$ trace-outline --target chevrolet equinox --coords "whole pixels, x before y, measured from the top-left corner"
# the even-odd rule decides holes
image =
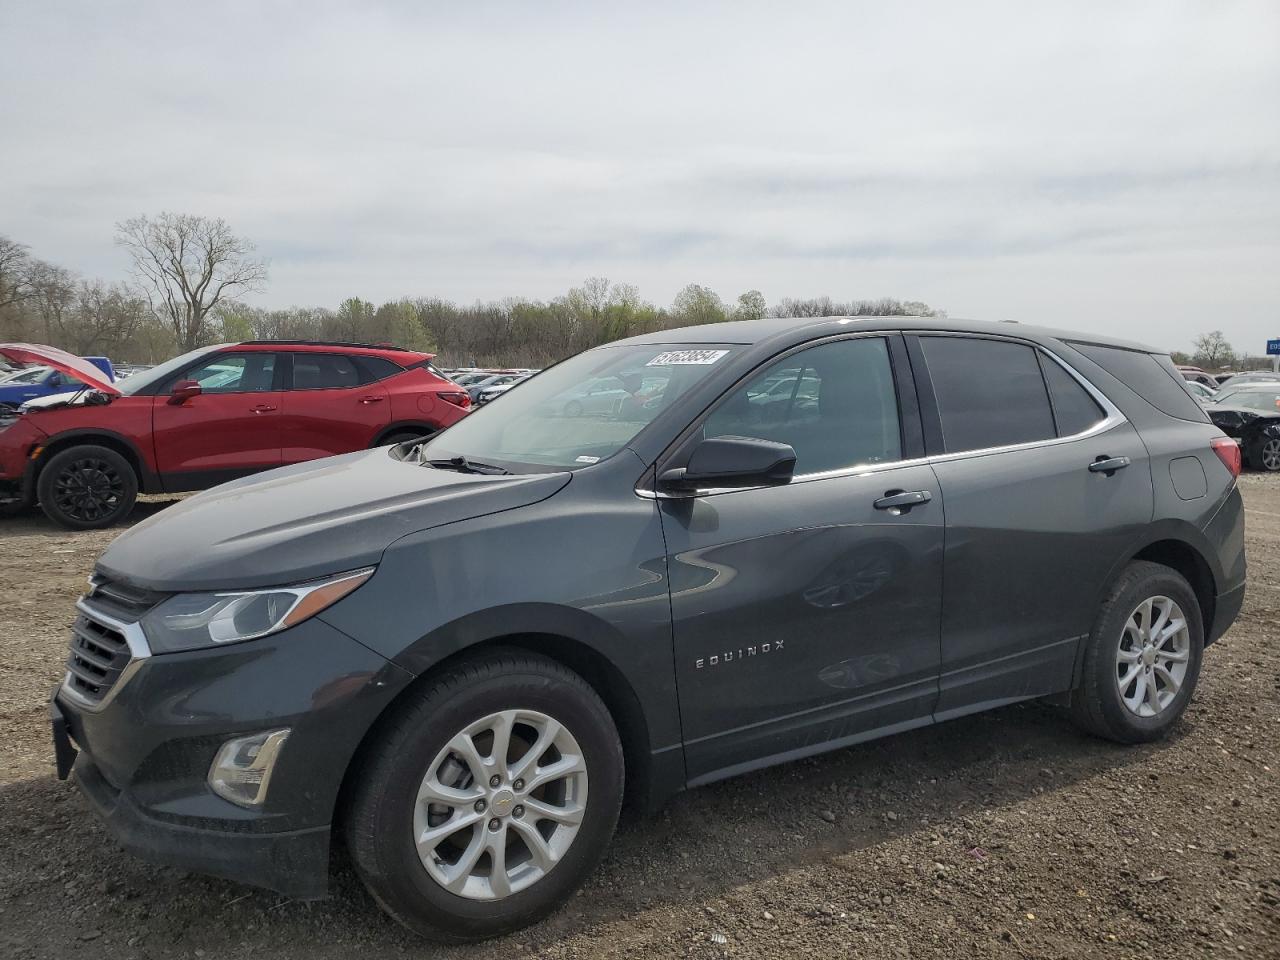
[[[325,894],[331,842],[341,841],[378,904],[413,931],[454,942],[499,934],[536,920],[567,898],[602,857],[623,803],[650,810],[680,789],[1029,698],[1051,698],[1088,732],[1128,744],[1166,735],[1192,699],[1205,647],[1225,632],[1241,608],[1245,579],[1239,447],[1211,424],[1167,356],[1136,344],[1030,327],[911,318],[753,320],[654,333],[586,351],[540,374],[434,437],[275,469],[198,494],[132,527],[103,553],[77,612],[65,678],[50,702],[59,775],[70,774],[123,847],[145,857],[307,898]],[[620,393],[600,409],[568,404],[598,383]]]

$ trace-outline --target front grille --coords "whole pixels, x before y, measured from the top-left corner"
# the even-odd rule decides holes
[[[102,702],[131,660],[131,652],[125,637],[118,629],[107,625],[81,612],[77,617],[73,627],[67,666],[67,685],[77,694],[91,703]]]

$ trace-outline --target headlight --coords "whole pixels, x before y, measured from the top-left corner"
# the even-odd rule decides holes
[[[141,626],[154,653],[191,650],[257,638],[291,627],[313,616],[355,590],[373,574],[375,568],[366,568],[319,580],[255,591],[178,594],[162,602],[142,618]]]

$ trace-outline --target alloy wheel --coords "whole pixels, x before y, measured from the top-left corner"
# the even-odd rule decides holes
[[[110,515],[119,508],[125,493],[125,478],[106,460],[95,457],[86,457],[69,463],[53,480],[53,498],[57,509],[64,515],[76,520],[87,522],[99,520]]]
[[[586,810],[588,779],[585,757],[572,733],[554,718],[536,711],[519,709],[490,714],[459,731],[436,755],[420,784],[414,809],[413,838],[420,860],[430,876],[449,892],[474,900],[501,900],[538,882],[563,858],[579,831]]]
[[[1260,452],[1260,458],[1261,464],[1266,470],[1271,472],[1280,471],[1280,438],[1272,438],[1263,445]]]
[[[1123,703],[1130,712],[1141,717],[1154,717],[1170,706],[1184,683],[1190,658],[1191,639],[1186,617],[1181,607],[1167,596],[1155,596],[1142,601],[1126,621],[1118,646],[1116,664],[1116,683]]]

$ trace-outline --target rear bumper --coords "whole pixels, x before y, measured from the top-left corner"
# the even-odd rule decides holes
[[[1223,594],[1219,594],[1216,599],[1213,623],[1206,634],[1205,643],[1207,645],[1217,640],[1227,631],[1237,618],[1242,607],[1245,594],[1245,584]]]
[[[273,834],[241,834],[160,820],[149,816],[124,793],[112,787],[87,755],[80,754],[74,768],[74,778],[82,793],[110,832],[126,851],[148,860],[277,891],[295,899],[314,899],[324,897],[327,891],[330,828],[326,826]]]

